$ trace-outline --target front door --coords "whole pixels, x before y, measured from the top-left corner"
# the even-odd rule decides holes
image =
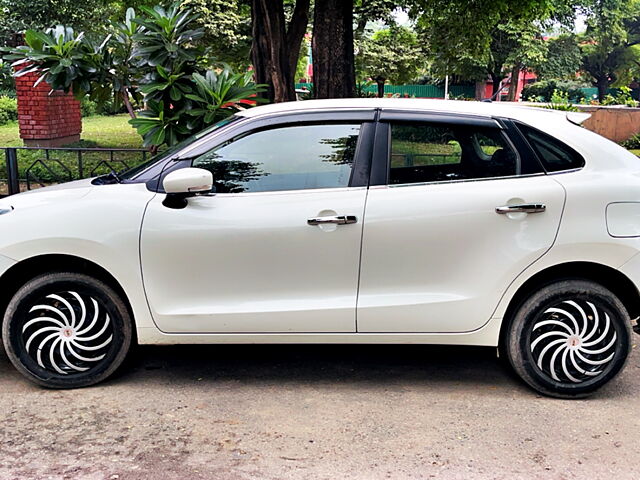
[[[354,332],[359,265],[364,209],[367,192],[366,185],[356,186],[353,181],[356,157],[369,149],[361,148],[363,123],[346,122],[282,125],[250,132],[217,145],[193,160],[192,165],[212,171],[217,192],[214,196],[193,197],[185,209],[173,209],[163,206],[164,194],[158,194],[148,205],[141,234],[141,257],[145,288],[154,319],[161,331],[202,333],[331,332]]]
[[[489,320],[507,287],[522,271],[539,258],[552,246],[559,225],[564,203],[564,190],[556,181],[542,173],[537,174],[528,152],[518,151],[498,123],[486,122],[418,122],[415,117],[409,122],[391,121],[384,127],[390,129],[390,147],[385,185],[371,186],[366,209],[358,310],[358,332],[411,332],[448,333],[472,331],[479,328]]]

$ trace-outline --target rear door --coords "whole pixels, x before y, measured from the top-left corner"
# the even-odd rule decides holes
[[[521,137],[502,123],[490,118],[408,114],[387,111],[382,113],[377,136],[372,178],[366,208],[358,308],[358,332],[464,332],[478,329],[490,319],[504,291],[517,275],[543,255],[553,244],[562,214],[565,195],[562,187],[544,173]]]

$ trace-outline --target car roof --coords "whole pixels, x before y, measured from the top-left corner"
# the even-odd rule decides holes
[[[543,108],[518,105],[513,103],[445,100],[433,99],[398,98],[349,98],[343,99],[312,100],[277,103],[250,108],[242,111],[238,115],[245,117],[254,117],[273,114],[349,109],[372,109],[379,108],[397,110],[414,110],[447,113],[467,114],[490,117],[499,116],[527,121],[540,116],[548,121],[551,118],[566,121],[566,113]]]

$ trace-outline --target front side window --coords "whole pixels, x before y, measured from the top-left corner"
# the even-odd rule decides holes
[[[260,192],[344,187],[349,185],[360,129],[360,124],[316,124],[290,126],[258,131],[233,139],[214,148],[193,161],[193,166],[206,169],[212,172],[216,191],[220,193]]]
[[[391,125],[391,156],[389,178],[389,184],[419,183],[489,178],[520,175],[520,164],[518,156],[499,129],[468,125],[457,125],[418,123],[399,123]]]

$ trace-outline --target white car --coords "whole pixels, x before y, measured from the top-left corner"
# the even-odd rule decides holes
[[[585,115],[487,103],[401,99],[352,99],[296,102],[252,108],[235,115],[122,176],[108,175],[22,194],[0,200],[0,311],[4,315],[2,336],[9,359],[30,380],[50,388],[83,387],[106,379],[120,366],[134,340],[142,344],[279,343],[396,343],[498,346],[524,381],[543,394],[565,397],[586,396],[619,374],[631,350],[632,320],[640,313],[640,160],[617,145],[577,125]]]

